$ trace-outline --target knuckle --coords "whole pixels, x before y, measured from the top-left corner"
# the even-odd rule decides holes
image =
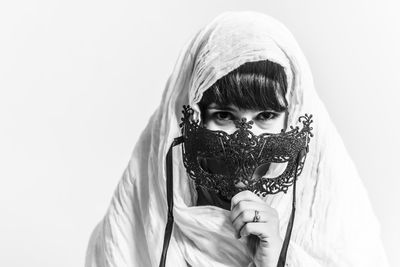
[[[248,221],[250,217],[251,217],[250,212],[249,210],[244,210],[246,211],[243,211],[241,215],[241,219],[244,221]]]
[[[232,206],[235,206],[237,203],[237,195],[236,195],[232,197],[231,202]]]
[[[242,191],[236,194],[234,197],[236,197],[236,200],[240,200],[239,201],[244,199],[248,199],[253,193],[252,192],[248,190],[243,190],[245,191]]]
[[[275,217],[279,215],[279,214],[277,210],[267,205],[266,208],[267,206],[266,212],[270,215],[268,216]]]
[[[243,195],[247,197],[249,197],[253,195],[254,194],[250,191],[248,190],[244,190],[246,191],[243,191]]]
[[[237,205],[238,210],[243,211],[245,208],[245,203],[242,201],[240,201]]]

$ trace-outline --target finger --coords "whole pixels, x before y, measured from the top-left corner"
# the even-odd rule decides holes
[[[253,210],[245,210],[237,217],[235,219],[232,223],[237,232],[240,232],[242,228],[246,223],[250,223],[254,222],[255,216],[255,211]],[[265,212],[259,212],[258,215],[259,215],[259,219],[258,223],[265,223],[271,220],[273,220],[274,219],[270,218],[269,214]]]
[[[263,202],[261,203],[252,201],[242,200],[236,206],[232,208],[230,215],[230,217],[232,221],[237,217],[244,211],[247,210],[251,210],[253,213],[254,215],[254,210],[269,212],[271,208],[265,203]],[[272,215],[272,210],[271,213]]]
[[[250,222],[252,223],[246,223],[242,228],[240,232],[240,237],[244,237],[246,236],[253,235],[257,236],[262,240],[264,241],[269,238],[273,236],[273,230],[271,226],[267,223],[256,223]]]
[[[232,197],[231,202],[231,209],[237,205],[240,201],[245,200],[251,200],[257,202],[263,202],[261,198],[251,191],[246,190],[238,193],[234,196]]]
[[[269,214],[269,216],[279,218],[279,214],[278,214],[277,210],[269,206],[269,205],[262,201],[263,202],[256,202],[252,201],[242,200],[236,205],[232,209],[230,215],[231,221],[235,220],[235,218],[239,216],[244,210],[250,210],[255,211],[253,210],[263,211]]]

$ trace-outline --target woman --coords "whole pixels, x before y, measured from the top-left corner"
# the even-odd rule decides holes
[[[371,209],[367,194],[335,128],[315,91],[309,66],[292,35],[282,24],[267,16],[251,12],[232,12],[221,15],[200,31],[188,45],[180,57],[164,91],[163,99],[137,143],[129,163],[118,186],[106,215],[93,232],[87,252],[86,266],[158,266],[163,259],[167,266],[276,266],[288,229],[292,230],[287,250],[286,261],[287,266],[388,266],[379,236],[379,225]],[[284,193],[268,194],[261,198],[249,191],[240,191],[247,186],[240,183],[241,179],[234,185],[238,190],[231,199],[206,190],[196,190],[194,180],[188,178],[186,156],[181,153],[179,145],[170,151],[171,144],[181,135],[180,121],[183,104],[192,107],[191,121],[198,119],[207,130],[220,130],[231,133],[240,128],[233,121],[243,118],[254,121],[251,129],[256,135],[271,131],[276,133],[287,126],[302,126],[298,120],[304,113],[313,114],[313,137],[309,143],[307,158],[297,182]],[[258,107],[240,108],[240,102],[232,106],[229,112],[215,105],[215,86],[233,72],[256,62],[272,62],[281,78],[272,79],[275,96],[270,98],[277,101]],[[267,107],[280,118],[265,127],[259,120],[273,118],[265,112]],[[211,172],[218,172],[218,165],[204,160],[201,167]],[[173,198],[167,198],[166,181],[168,177],[173,180]],[[293,223],[292,202],[292,195],[296,203],[296,219]],[[173,178],[166,162],[166,156],[171,162]],[[175,220],[166,229],[167,217]],[[170,229],[170,242],[165,242],[167,236]],[[252,242],[257,235],[258,243]],[[241,201],[248,205],[238,205]]]

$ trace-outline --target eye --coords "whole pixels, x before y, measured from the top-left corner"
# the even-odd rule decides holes
[[[278,115],[278,114],[271,112],[263,112],[257,115],[257,120],[265,121],[273,119],[277,117]]]
[[[219,111],[221,112],[215,112],[213,115],[214,118],[221,121],[226,121],[231,120],[233,119],[233,115],[229,112]]]

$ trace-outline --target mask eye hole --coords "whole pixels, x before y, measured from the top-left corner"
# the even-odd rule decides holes
[[[283,173],[286,169],[288,164],[288,162],[274,163],[276,162],[269,162],[259,165],[255,170],[252,177],[253,180],[258,180],[261,178],[275,179],[276,178],[283,174]]]

